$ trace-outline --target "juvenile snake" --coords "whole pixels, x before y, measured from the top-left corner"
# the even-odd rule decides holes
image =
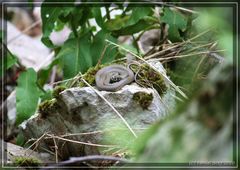
[[[121,65],[111,65],[103,68],[98,71],[95,77],[96,82],[96,86],[99,90],[112,91],[116,91],[120,89],[124,86],[134,81],[134,74],[131,69],[125,67]]]

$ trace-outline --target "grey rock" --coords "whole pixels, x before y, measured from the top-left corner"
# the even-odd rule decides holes
[[[1,140],[0,150],[2,151],[1,157],[1,162],[5,163],[2,165],[5,166],[8,164],[9,164],[13,163],[16,158],[20,157],[29,158],[33,158],[39,160],[40,162],[49,163],[53,163],[55,162],[55,158],[51,155],[47,153],[40,153],[33,151],[34,150],[24,148],[11,143],[5,142]]]
[[[55,134],[59,136],[69,134],[92,132],[98,131],[111,130],[113,126],[106,127],[108,122],[116,122],[123,124],[123,122],[108,104],[90,87],[76,87],[67,89],[60,93],[57,102],[59,109],[43,118],[38,112],[21,125],[23,133],[26,139],[33,138],[38,138],[45,133]],[[155,89],[139,87],[136,83],[132,83],[115,92],[103,91],[98,92],[111,103],[114,107],[124,118],[133,129],[145,129],[157,120],[164,118],[174,106],[175,102],[173,96],[175,92],[169,88],[161,97]],[[58,151],[62,159],[66,159],[70,156],[90,155],[95,154],[101,154],[101,150],[95,146],[84,145],[71,142],[66,143],[62,140],[58,140]],[[83,135],[77,135],[66,138],[68,139],[89,143],[102,144],[102,137],[101,133],[93,133],[95,134]],[[137,101],[133,99],[133,95],[138,92],[151,93],[153,96],[153,100],[147,109],[143,109]],[[53,140],[51,139],[42,143],[42,146],[49,149],[54,145]],[[141,132],[137,130],[137,134]]]

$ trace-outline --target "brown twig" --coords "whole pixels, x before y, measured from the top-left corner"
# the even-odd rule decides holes
[[[50,166],[47,167],[42,169],[43,170],[47,170],[55,168],[55,169],[59,167],[70,165],[75,163],[79,163],[89,161],[94,161],[99,160],[104,161],[102,160],[115,161],[119,161],[119,163],[130,163],[130,161],[122,158],[110,156],[98,155],[90,155],[92,156],[76,157],[72,157],[68,160],[67,161],[59,162],[58,164]]]
[[[109,45],[107,45],[105,44],[104,48],[99,59],[97,64],[95,65],[97,66],[101,64],[102,60],[106,50]]]
[[[111,147],[118,147],[115,145],[107,145],[97,144],[84,142],[72,140],[70,139],[68,139],[54,135],[46,134],[48,136],[54,138],[60,139],[61,140],[70,142],[80,144],[92,146],[101,147],[108,147],[106,148]]]

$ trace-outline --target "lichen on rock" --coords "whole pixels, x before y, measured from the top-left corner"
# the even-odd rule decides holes
[[[151,92],[150,94],[145,92],[138,92],[133,95],[133,100],[137,101],[139,105],[143,108],[141,109],[147,109],[150,105],[152,102],[153,98],[153,94]]]
[[[13,162],[13,164],[17,165],[15,166],[31,167],[36,166],[36,167],[40,165],[41,163],[41,161],[36,158],[28,157],[16,157]]]
[[[46,100],[39,104],[38,111],[40,113],[40,117],[43,118],[45,118],[52,113],[56,112],[56,110],[58,107],[57,100],[55,99],[51,99],[53,100]]]
[[[94,84],[95,86],[95,76],[98,71],[99,70],[105,66],[103,65],[97,65],[94,67],[89,68],[89,70],[83,75],[83,79],[87,81],[89,84],[93,86]],[[86,87],[86,84],[85,83],[81,81],[79,84],[79,87]]]
[[[57,99],[58,98],[60,93],[66,89],[66,87],[64,86],[56,86],[53,91],[52,94],[53,97]]]
[[[164,80],[163,76],[158,73],[148,65],[147,64],[143,64],[137,67],[132,67],[132,68],[136,75],[137,73],[136,80],[137,78],[137,83],[145,87],[148,87],[156,89],[160,96],[161,95],[165,92],[166,92],[167,88],[166,84]]]

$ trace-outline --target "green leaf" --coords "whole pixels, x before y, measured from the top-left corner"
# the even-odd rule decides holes
[[[114,31],[119,30],[125,26],[127,21],[129,20],[129,16],[125,16],[123,17],[117,17],[114,19],[108,20],[105,24],[106,28],[110,31]]]
[[[72,38],[66,41],[64,44],[57,57],[59,57],[62,65],[63,65],[63,70],[64,78],[70,78],[74,76],[81,71],[83,74],[91,65],[92,67],[92,61],[90,53],[90,43],[91,45],[90,38],[90,34],[88,33],[83,36],[79,38]]]
[[[143,30],[145,30],[151,27],[152,25],[153,27],[154,22],[152,22],[152,21],[145,18],[143,18],[143,19],[139,21],[135,24],[127,27],[124,27],[124,28],[113,32],[113,34],[117,36],[126,35],[131,35],[139,32]]]
[[[173,42],[179,41],[183,40],[182,39],[179,32],[180,31],[184,32],[186,30],[187,24],[187,18],[179,12],[174,10],[172,10],[168,8],[164,8],[163,15],[161,18],[161,22],[169,25],[168,34],[169,39]]]
[[[52,90],[48,90],[44,93],[43,91],[40,96],[41,100],[41,102],[46,101],[44,100],[49,100],[53,98],[52,92],[54,92]]]
[[[37,81],[37,75],[35,71],[31,68],[30,68],[25,71],[21,73],[17,81],[18,85],[16,89],[16,104],[17,112],[16,123],[17,125],[27,119],[35,113],[37,106],[40,93],[38,87],[36,83]]]
[[[55,32],[56,30],[56,32],[60,31],[64,28],[65,24],[66,23],[63,23],[59,18],[56,22],[54,29]]]
[[[106,27],[109,31],[114,31],[123,29],[128,30],[129,27],[134,25],[138,23],[144,18],[147,16],[152,14],[152,8],[150,7],[136,7],[132,9],[132,13],[130,17],[129,15],[125,16],[121,17],[122,16],[116,16],[116,18],[108,21],[105,23]],[[143,29],[141,27],[137,29],[139,30]],[[123,30],[122,32],[124,32]],[[126,33],[125,35],[127,35]]]
[[[113,42],[117,42],[117,40],[113,37],[109,33],[102,30],[98,32],[94,38],[93,42],[91,46],[91,54],[93,62],[93,65],[96,65],[102,54],[102,52],[103,53],[103,56],[101,63],[103,64],[109,62],[113,61],[114,60],[116,55],[117,55],[117,49],[112,45],[108,45],[104,53],[103,52],[103,51],[105,47],[107,44],[106,39],[107,39]]]
[[[105,29],[104,20],[102,16],[100,7],[93,7],[92,9],[92,13],[96,21],[96,22],[100,28],[101,27],[103,29]]]
[[[133,7],[132,13],[130,17],[125,26],[128,26],[136,24],[136,23],[144,17],[149,15],[153,13],[153,12],[151,7],[135,7],[134,9]]]
[[[85,7],[81,8],[84,10],[82,12],[83,14],[80,20],[79,21],[79,26],[81,26],[85,24],[88,19],[92,17],[92,15],[91,8]]]
[[[6,69],[8,69],[12,67],[17,61],[17,59],[15,55],[13,55],[9,50],[7,53],[7,65]]]
[[[10,68],[18,61],[16,57],[17,56],[15,56],[4,46],[2,47],[6,49],[4,50],[7,50],[6,63],[6,64],[5,66],[3,62],[2,64],[2,59],[0,62],[1,66],[0,64],[0,77],[2,77],[2,73],[3,75],[5,71]],[[1,51],[2,53],[2,48]]]
[[[61,4],[57,4],[57,7],[49,4],[46,2],[53,2],[50,0],[46,0],[42,3],[41,10],[42,26],[42,30],[43,34],[42,39],[41,39],[43,43],[47,46],[51,48],[53,48],[55,47],[52,42],[49,38],[49,37],[51,33],[54,29],[57,21],[61,14],[65,16],[69,14],[75,8],[71,7],[65,7]]]
[[[47,7],[47,6],[43,4],[41,8],[42,27],[43,36],[42,37],[42,42],[47,46],[51,48],[54,47],[54,46],[49,37],[55,26],[55,22],[56,22],[58,18],[61,13],[61,8],[57,7]]]

